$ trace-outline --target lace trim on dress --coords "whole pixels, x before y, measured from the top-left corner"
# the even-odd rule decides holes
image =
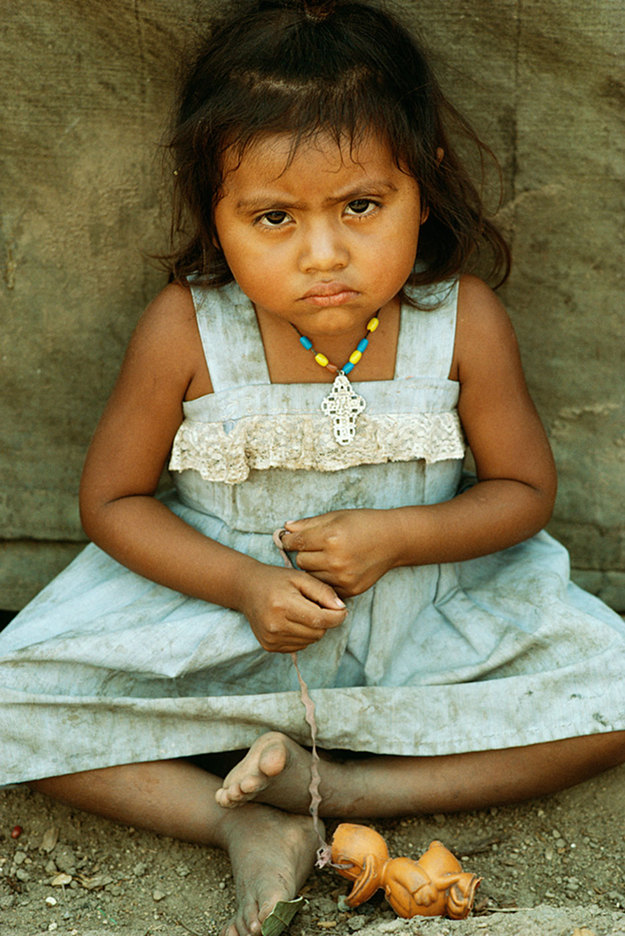
[[[422,459],[429,463],[464,457],[464,440],[457,411],[437,413],[360,416],[357,435],[348,446],[340,446],[334,439],[330,423],[324,416],[282,414],[269,418],[265,415],[244,417],[233,423],[211,422],[185,419],[179,428],[173,443],[169,466],[172,471],[196,470],[204,480],[234,484],[245,481],[252,469],[281,468],[291,470],[335,471],[359,465]]]

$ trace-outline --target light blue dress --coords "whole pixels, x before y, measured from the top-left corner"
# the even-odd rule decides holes
[[[460,563],[393,569],[365,593],[350,600],[346,622],[297,655],[314,700],[321,747],[405,755],[432,755],[506,747],[625,728],[625,628],[619,616],[569,581],[568,553],[545,532],[524,543],[487,557]],[[0,635],[0,784],[116,764],[244,748],[266,729],[278,729],[305,745],[310,739],[291,656],[264,652],[241,614],[182,595],[138,576],[91,544]],[[164,498],[173,511],[208,536],[268,563],[282,564],[271,534],[286,521],[338,509],[429,504],[453,498],[461,484],[464,444],[457,414],[458,384],[448,379],[455,334],[457,286],[449,283],[427,296],[431,310],[403,306],[394,380],[352,384],[367,403],[348,446],[335,442],[331,419],[320,410],[328,384],[271,385],[253,307],[234,284],[218,291],[196,285],[193,290],[200,330],[215,393],[184,404],[184,419],[172,448],[171,466],[175,489]]]

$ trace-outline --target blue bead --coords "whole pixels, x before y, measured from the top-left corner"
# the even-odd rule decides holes
[[[308,350],[311,350],[313,347],[312,341],[307,337],[302,335],[299,339],[300,343]]]
[[[343,366],[342,371],[345,375],[349,374],[353,369],[354,368],[354,364],[350,362],[348,362]]]
[[[359,343],[357,346],[356,350],[361,351],[359,352],[364,352],[367,347],[369,342],[367,338],[363,338]]]

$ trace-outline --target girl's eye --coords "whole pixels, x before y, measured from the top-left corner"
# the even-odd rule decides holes
[[[274,210],[266,212],[257,219],[258,223],[267,226],[280,227],[289,217],[286,211],[279,210]]]
[[[347,213],[358,216],[365,216],[371,214],[379,207],[378,203],[366,198],[360,198],[352,201],[348,204],[346,209]]]

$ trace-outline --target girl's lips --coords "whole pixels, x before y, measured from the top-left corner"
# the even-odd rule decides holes
[[[320,283],[310,289],[302,296],[302,300],[306,302],[320,307],[329,306],[337,306],[343,304],[352,300],[358,296],[358,292],[340,283]]]
[[[347,290],[336,294],[326,295],[313,295],[305,297],[304,301],[319,307],[324,307],[339,306],[355,299],[358,295],[357,291]]]

